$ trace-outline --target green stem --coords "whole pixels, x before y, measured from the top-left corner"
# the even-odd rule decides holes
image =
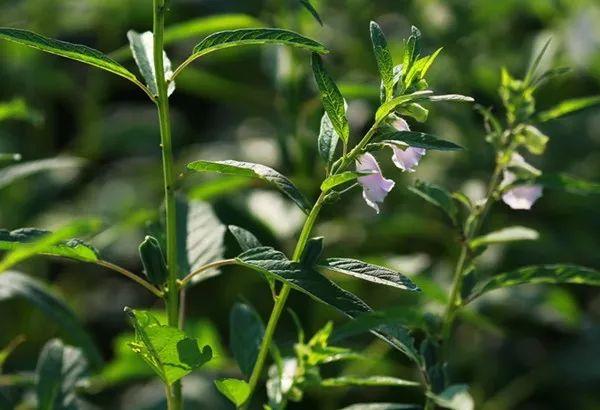
[[[167,264],[169,273],[167,283],[166,308],[169,326],[179,327],[179,297],[177,255],[176,206],[174,192],[174,172],[168,92],[164,71],[163,51],[164,47],[164,26],[166,9],[164,0],[153,0],[154,61],[158,94],[156,102],[158,110],[160,127],[165,198],[166,226]],[[168,394],[167,398],[169,410],[178,410],[182,408],[182,390],[180,382],[176,382],[167,389]]]
[[[291,288],[288,284],[284,284],[277,298],[269,319],[256,361],[249,381],[250,393],[242,408],[245,409],[249,406],[253,394],[260,379],[278,322],[282,313],[291,290]],[[293,254],[293,260],[298,262],[304,250],[324,202],[325,194],[322,193],[317,200],[305,222]]]

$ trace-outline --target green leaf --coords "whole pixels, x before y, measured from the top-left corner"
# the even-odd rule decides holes
[[[226,30],[257,27],[263,24],[254,17],[246,14],[217,14],[219,15],[206,16],[187,20],[181,23],[171,25],[165,28],[164,36],[165,44],[169,44],[174,42],[183,40],[202,35],[208,35],[215,32]]]
[[[349,142],[350,128],[346,113],[346,104],[342,95],[337,86],[326,70],[319,54],[313,53],[312,58],[312,67],[315,80],[319,90],[321,101],[335,131],[345,144]]]
[[[469,244],[473,249],[482,246],[486,246],[492,244],[520,241],[529,240],[537,240],[539,237],[539,233],[532,229],[521,226],[512,226],[472,239]]]
[[[358,260],[343,258],[330,258],[325,260],[323,264],[318,266],[317,269],[331,271],[354,277],[371,282],[394,287],[405,290],[415,291],[419,291],[418,287],[408,278],[400,273],[387,268],[374,265]]]
[[[70,346],[65,346],[59,339],[53,339],[46,344],[40,354],[36,369],[36,378],[37,410],[70,410],[80,408],[76,394],[77,385],[83,381],[87,376],[87,362],[84,358],[80,350]]]
[[[323,22],[319,14],[309,0],[299,0],[301,4],[315,19],[321,26],[323,26]]]
[[[68,171],[77,170],[82,167],[85,163],[84,159],[73,157],[57,157],[57,158],[38,160],[21,163],[5,167],[0,170],[0,189],[5,187],[20,179],[36,174],[63,170]]]
[[[200,200],[207,201],[232,192],[238,192],[243,189],[249,187],[253,181],[245,177],[235,176],[227,176],[205,181],[204,181],[199,185],[191,188],[188,193],[188,198],[192,200]]]
[[[564,174],[543,174],[540,178],[535,179],[535,183],[541,185],[546,188],[560,190],[575,194],[584,195],[591,195],[600,194],[600,184],[583,180]]]
[[[324,161],[328,164],[332,162],[334,158],[339,139],[339,135],[336,131],[327,113],[324,113],[321,120],[320,130],[318,138],[318,148],[319,154]]]
[[[427,73],[436,59],[443,49],[443,47],[440,47],[433,53],[429,56],[425,57],[423,57],[423,63],[419,64],[420,68],[418,76],[419,80],[424,79]]]
[[[12,339],[5,347],[0,350],[0,374],[2,374],[3,366],[8,358],[16,349],[21,344],[26,341],[26,337],[23,335],[19,335]]]
[[[252,163],[228,160],[226,161],[198,161],[190,163],[187,167],[192,170],[200,172],[215,172],[223,174],[235,175],[258,178],[272,184],[286,195],[306,213],[310,212],[311,206],[303,195],[293,184],[290,180],[278,172],[266,166]]]
[[[264,336],[265,328],[261,318],[253,308],[246,304],[240,303],[235,303],[229,315],[230,334],[230,341],[231,349],[240,369],[244,375],[248,376],[252,373],[258,354],[262,340]]]
[[[224,249],[224,239],[226,228],[217,217],[212,208],[208,203],[196,200],[186,201],[182,198],[177,198],[177,205],[178,256],[179,267],[182,279],[188,273],[192,272],[207,264],[223,259]],[[203,271],[200,275],[195,275],[191,282],[195,284],[219,274],[219,268]]]
[[[386,96],[385,101],[387,101],[393,98],[395,82],[394,81],[394,65],[392,56],[387,44],[387,41],[383,32],[379,25],[375,22],[371,20],[370,27],[371,40],[377,64]]]
[[[214,382],[218,390],[229,400],[237,407],[239,407],[246,402],[250,395],[250,386],[245,381],[237,379],[229,378],[224,379],[219,379]]]
[[[600,286],[600,271],[580,266],[564,264],[565,265],[537,265],[525,267],[513,271],[500,274],[493,277],[488,281],[480,286],[468,299],[473,300],[483,294],[497,289],[527,284],[576,284],[592,286]]]
[[[1,164],[5,162],[16,162],[21,161],[22,158],[21,154],[15,153],[0,153],[0,164]]]
[[[135,330],[135,341],[130,343],[130,347],[149,365],[164,382],[170,385],[195,370],[201,367],[212,358],[212,351],[210,346],[201,346],[197,339],[189,337],[182,331],[174,327],[161,325],[157,319],[148,312],[126,308]]]
[[[148,31],[141,34],[131,30],[127,32],[127,37],[130,43],[130,47],[135,61],[142,75],[145,80],[151,95],[158,96],[158,90],[154,60],[154,38],[153,33]],[[168,84],[168,95],[170,96],[175,90],[175,83],[169,80],[173,74],[170,60],[164,51],[163,54],[164,74]]]
[[[457,209],[453,198],[451,194],[443,188],[434,184],[421,181],[417,181],[414,186],[407,187],[409,190],[440,209],[448,216],[454,225],[458,225],[458,209]]]
[[[408,329],[422,329],[425,325],[425,321],[424,314],[413,308],[401,307],[388,308],[390,309],[374,311],[362,314],[350,322],[346,323],[341,326],[333,333],[332,340],[337,342],[381,327],[387,325],[399,325]]]
[[[75,44],[49,38],[43,36],[30,31],[10,28],[0,28],[0,39],[3,39],[50,53],[81,62],[107,71],[127,79],[144,88],[133,73],[115,61],[99,51],[83,45]]]
[[[468,385],[453,385],[448,387],[442,392],[437,395],[428,392],[428,396],[432,398],[438,406],[453,410],[474,410],[474,402],[468,391]]]
[[[0,230],[0,250],[10,251],[0,262],[0,272],[35,255],[46,255],[62,257],[80,261],[93,263],[99,260],[98,252],[93,246],[79,239],[72,239],[74,236],[88,234],[97,230],[101,225],[99,220],[81,220],[66,226],[53,233],[48,231],[32,228],[23,228],[11,231]]]
[[[362,176],[368,175],[368,173],[353,171],[346,171],[339,174],[335,174],[330,176],[324,180],[320,187],[323,193],[329,192],[329,191],[338,186],[344,184],[348,182],[353,181]]]
[[[600,95],[598,96],[594,96],[574,99],[566,100],[551,108],[538,114],[537,119],[538,121],[545,122],[566,116],[574,113],[600,104]]]
[[[322,237],[316,237],[308,240],[300,259],[300,263],[306,267],[311,268],[315,266],[321,256],[323,251],[324,245],[323,246],[324,238]]]
[[[336,387],[359,386],[417,386],[421,385],[417,382],[397,378],[393,377],[383,376],[356,377],[352,376],[343,377],[324,379],[321,382],[321,386],[326,387]]]
[[[376,121],[381,122],[386,119],[389,115],[393,113],[402,106],[405,106],[414,101],[418,101],[422,99],[433,92],[429,90],[425,90],[393,98],[380,106],[376,113]]]
[[[147,236],[139,247],[139,252],[145,275],[146,275],[152,284],[159,286],[164,285],[168,277],[168,270],[160,244],[158,240],[151,236]]]
[[[0,122],[7,120],[24,120],[36,125],[40,124],[43,120],[42,114],[36,110],[32,109],[22,98],[15,98],[7,102],[0,103]]]
[[[544,153],[549,137],[548,137],[535,127],[530,125],[525,125],[515,137],[516,142],[525,147],[526,147],[529,152],[536,155],[540,155]]]
[[[70,342],[82,348],[90,362],[97,367],[101,362],[101,357],[92,339],[83,327],[71,309],[60,299],[53,295],[49,289],[42,283],[21,273],[13,271],[0,273],[0,301],[6,300],[16,297],[21,297],[39,309],[45,315],[59,326]]]
[[[432,102],[450,101],[451,102],[474,102],[475,100],[471,97],[463,95],[457,94],[449,94],[445,95],[435,95],[427,96],[425,99]]]
[[[422,123],[426,122],[428,117],[429,111],[418,103],[409,103],[409,104],[402,106],[397,109],[397,113],[404,116],[409,116],[413,118],[417,121]]]
[[[235,238],[242,251],[246,251],[255,248],[261,247],[262,245],[258,239],[250,232],[240,227],[233,225],[229,225],[228,228],[231,233]]]
[[[433,135],[421,132],[405,131],[398,131],[389,126],[380,130],[377,135],[376,138],[383,140],[382,142],[387,143],[401,142],[410,146],[410,147],[423,148],[430,150],[453,151],[462,150],[462,147],[452,142],[440,139]]]
[[[342,410],[421,410],[422,408],[421,406],[413,404],[408,404],[386,403],[358,403],[343,408]]]
[[[289,30],[274,28],[251,28],[249,29],[228,30],[215,33],[210,35],[197,44],[190,59],[195,59],[212,52],[232,47],[251,45],[273,44],[286,45],[308,50],[318,53],[328,53],[327,48],[320,43]]]

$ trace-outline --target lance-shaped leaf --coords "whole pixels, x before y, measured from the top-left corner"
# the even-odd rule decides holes
[[[230,332],[230,345],[235,359],[243,374],[248,376],[252,373],[259,351],[265,330],[264,325],[259,315],[253,308],[246,304],[240,303],[236,303],[231,310],[229,318]]]
[[[324,237],[316,237],[308,240],[305,247],[300,259],[300,263],[306,267],[311,268],[315,266],[321,256],[323,252],[324,246]]]
[[[37,160],[25,162],[9,166],[0,169],[0,189],[5,187],[20,179],[28,177],[32,175],[49,172],[62,171],[72,172],[79,169],[85,165],[85,161],[83,159],[74,157],[58,157],[56,158]]]
[[[483,294],[497,289],[527,284],[576,284],[594,286],[600,286],[600,271],[585,267],[574,265],[538,265],[525,267],[509,272],[500,274],[493,277],[488,281],[479,286],[469,298],[469,300],[473,300]]]
[[[373,329],[388,325],[400,325],[408,329],[421,329],[425,327],[426,323],[424,313],[412,308],[408,308],[404,307],[397,307],[365,313],[351,321],[342,325],[335,330],[332,336],[332,340],[336,342],[352,337],[359,334],[368,332]]]
[[[417,181],[414,186],[407,187],[410,191],[416,194],[428,202],[441,209],[450,219],[455,225],[458,223],[458,210],[451,194],[440,186],[422,181]]]
[[[379,131],[376,138],[384,141],[381,142],[402,142],[409,146],[417,148],[423,148],[429,150],[451,151],[462,150],[462,147],[452,142],[440,139],[433,135],[421,132],[405,131],[397,131],[391,127],[385,127]]]
[[[255,248],[263,246],[258,239],[249,231],[237,226],[233,225],[229,225],[228,228],[230,232],[235,238],[242,251],[246,251]]]
[[[52,339],[45,345],[40,354],[36,369],[36,379],[37,409],[42,410],[49,410],[62,409],[66,410],[80,408],[76,392],[77,385],[85,380],[87,376],[87,362],[79,349],[69,346],[65,346],[59,339]]]
[[[551,108],[538,114],[537,119],[542,122],[544,122],[559,118],[600,104],[600,96],[591,96],[593,97],[588,97],[566,100]]]
[[[385,101],[387,101],[393,98],[394,88],[394,65],[391,53],[388,47],[386,38],[381,28],[376,22],[372,21],[370,24],[370,28],[371,40],[377,64],[386,96]]]
[[[432,91],[428,90],[423,90],[425,91],[420,91],[410,94],[400,96],[392,99],[388,101],[380,106],[376,113],[376,121],[381,122],[387,118],[391,114],[396,110],[412,102],[422,100],[426,96],[432,94]]]
[[[221,393],[229,400],[238,408],[247,401],[250,395],[251,390],[249,384],[242,380],[231,378],[224,379],[215,380],[215,384],[220,393]]]
[[[301,208],[304,212],[309,213],[311,208],[309,203],[303,195],[294,185],[290,180],[278,172],[266,166],[258,164],[229,160],[224,161],[198,161],[188,164],[188,168],[200,172],[214,172],[224,174],[244,176],[258,178],[272,184],[286,195]]]
[[[343,377],[324,379],[319,384],[324,387],[337,387],[360,386],[417,386],[421,385],[417,382],[398,378],[386,376],[374,376],[364,377],[347,376]]]
[[[154,60],[154,37],[152,32],[148,31],[141,34],[131,30],[126,34],[130,43],[130,47],[135,61],[142,75],[145,80],[149,90],[154,96],[158,96],[158,90]],[[168,82],[168,95],[170,96],[175,90],[175,82],[170,80],[173,74],[171,62],[164,51],[163,53],[163,65],[165,78]]]
[[[408,116],[413,118],[417,121],[422,123],[426,122],[429,114],[429,110],[425,108],[421,105],[415,102],[398,107],[396,112],[400,115],[404,116]]]
[[[329,191],[338,186],[357,179],[362,176],[369,175],[369,173],[353,171],[346,171],[339,174],[332,175],[325,179],[321,185],[321,189],[324,193]]]
[[[8,28],[0,28],[0,39],[4,39],[10,41],[46,52],[64,57],[97,67],[127,79],[143,87],[134,74],[118,63],[101,52],[92,48],[82,45],[70,43],[45,37],[36,33],[27,30]]]
[[[542,176],[534,180],[534,183],[549,189],[556,189],[579,195],[593,195],[600,194],[600,184],[598,183],[587,181],[564,174],[543,174]]]
[[[335,131],[346,145],[349,139],[350,129],[349,123],[346,114],[346,106],[345,101],[339,89],[325,68],[321,57],[317,54],[313,52],[312,59],[312,65],[314,77],[319,90],[321,101]]]
[[[101,356],[89,334],[88,334],[71,309],[60,299],[53,295],[49,289],[42,283],[19,272],[10,271],[8,272],[0,273],[0,301],[6,300],[16,297],[22,298],[37,308],[45,315],[62,329],[65,337],[72,343],[82,348],[90,362],[97,366],[101,363]]]
[[[315,19],[321,26],[323,26],[323,22],[319,14],[315,8],[311,3],[309,0],[299,0],[301,4]]]
[[[539,237],[539,233],[532,229],[521,226],[512,226],[475,238],[468,243],[473,248],[493,244],[529,240],[537,240]]]
[[[153,369],[163,382],[170,385],[195,370],[199,368],[212,359],[212,351],[210,346],[201,346],[197,339],[189,337],[182,331],[174,327],[161,325],[157,319],[148,312],[129,309],[125,310],[130,316],[135,332],[135,341],[130,343],[130,347]]]
[[[0,250],[6,250],[10,251],[0,263],[0,272],[30,257],[41,254],[68,258],[80,261],[94,263],[99,259],[97,250],[89,244],[73,237],[79,235],[87,234],[99,228],[100,222],[96,220],[83,220],[71,224],[54,232],[32,228],[23,228],[11,231],[0,230]]]
[[[419,291],[418,287],[407,277],[393,270],[364,262],[359,260],[343,258],[330,258],[325,260],[322,264],[317,267],[320,270],[327,270],[351,276],[371,282],[394,287],[406,290],[415,291]]]
[[[333,161],[338,142],[340,138],[333,125],[327,113],[324,113],[321,120],[320,131],[318,138],[318,152],[322,159],[328,164]]]

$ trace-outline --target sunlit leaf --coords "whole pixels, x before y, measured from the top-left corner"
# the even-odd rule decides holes
[[[315,8],[311,3],[309,0],[299,0],[301,4],[315,19],[321,26],[323,26],[323,22],[319,14]]]
[[[233,225],[229,225],[228,228],[231,233],[235,238],[242,251],[246,251],[255,248],[263,246],[258,239],[250,232],[240,227]]]
[[[230,334],[230,341],[231,349],[238,365],[243,374],[248,376],[252,373],[258,354],[265,330],[264,325],[259,315],[253,308],[246,304],[240,303],[235,303],[229,315]]]
[[[130,43],[130,47],[135,61],[152,95],[158,96],[158,89],[154,59],[154,37],[152,32],[148,31],[140,34],[132,30],[127,32],[127,37]],[[169,80],[173,74],[171,62],[164,51],[163,54],[164,75],[168,83],[168,95],[170,96],[175,90],[175,83]]]
[[[378,132],[376,138],[385,142],[391,141],[402,142],[409,146],[419,148],[424,148],[429,150],[452,151],[462,150],[462,147],[452,142],[440,139],[433,135],[421,132],[405,131],[398,131],[390,127],[385,127]]]
[[[529,240],[537,240],[539,237],[539,233],[532,229],[521,226],[512,226],[472,239],[468,244],[473,248],[493,244]]]
[[[422,100],[425,96],[429,95],[433,92],[429,90],[425,90],[393,98],[380,106],[376,113],[376,121],[380,122],[387,118],[391,114],[402,106],[407,106],[410,102]]]
[[[39,124],[43,119],[42,114],[32,108],[21,98],[16,98],[10,101],[0,103],[0,122],[7,120],[23,120],[28,121],[34,124]]]
[[[362,176],[368,175],[367,173],[354,171],[346,171],[339,174],[335,174],[328,177],[322,182],[321,187],[322,192],[327,192],[340,185],[353,181]]]
[[[334,387],[363,386],[417,386],[421,385],[417,382],[397,378],[393,377],[383,376],[356,377],[352,376],[344,376],[346,377],[341,377],[325,379],[322,380],[320,385],[324,387]]]
[[[385,101],[387,101],[393,98],[395,82],[394,81],[394,72],[393,74],[394,65],[391,53],[388,47],[386,38],[381,28],[376,22],[372,21],[370,24],[370,28],[371,40],[377,64],[386,96]]]
[[[250,395],[250,386],[245,381],[231,378],[221,379],[215,380],[215,384],[218,390],[229,400],[237,407],[241,406],[247,400]]]
[[[453,385],[448,387],[443,391],[437,395],[429,393],[428,395],[433,399],[438,406],[453,410],[474,410],[474,402],[468,391],[469,389],[467,385]]]
[[[0,301],[18,297],[23,298],[36,307],[45,315],[62,329],[65,336],[70,342],[82,348],[86,354],[87,358],[96,366],[101,362],[101,357],[92,339],[83,327],[71,309],[61,300],[52,294],[50,290],[44,285],[38,281],[19,272],[9,271],[0,274]]]
[[[83,159],[74,157],[58,157],[55,158],[31,161],[8,166],[0,169],[0,189],[5,187],[20,179],[33,175],[47,172],[51,172],[65,170],[77,170],[86,164]]]
[[[542,122],[553,120],[600,104],[600,96],[591,96],[593,97],[588,97],[566,100],[551,108],[538,114],[537,119]]]
[[[333,125],[327,113],[324,113],[321,120],[319,136],[318,137],[318,148],[319,154],[324,161],[329,164],[333,161],[338,143],[340,137]]]
[[[322,264],[317,267],[320,270],[327,270],[358,278],[367,281],[411,291],[419,291],[418,287],[407,277],[393,270],[364,262],[359,260],[343,258],[330,258],[325,260]]]
[[[189,169],[200,172],[214,172],[224,174],[234,175],[258,178],[272,184],[286,195],[306,213],[310,211],[311,207],[305,197],[294,185],[289,179],[273,169],[263,165],[245,162],[228,160],[224,161],[198,161],[188,164]]]

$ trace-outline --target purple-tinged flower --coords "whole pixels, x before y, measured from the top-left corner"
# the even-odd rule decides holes
[[[372,154],[366,153],[357,158],[356,164],[356,170],[359,172],[372,173],[358,178],[359,183],[363,188],[363,197],[367,204],[379,213],[380,211],[378,203],[382,203],[387,195],[395,185],[394,181],[384,178],[378,163]]]
[[[518,210],[529,210],[533,205],[542,195],[542,186],[538,185],[520,185],[506,191],[502,196],[503,202],[507,204],[510,208]],[[512,183],[516,180],[516,175],[509,171],[505,171],[503,180],[501,185],[506,186]]]
[[[411,147],[401,143],[390,143],[388,144],[393,151],[392,160],[397,167],[403,171],[408,172],[415,172],[416,167],[419,163],[420,159],[426,154],[426,149]],[[392,122],[392,126],[398,131],[403,132],[407,132],[411,130],[407,122],[402,118],[399,117]]]

